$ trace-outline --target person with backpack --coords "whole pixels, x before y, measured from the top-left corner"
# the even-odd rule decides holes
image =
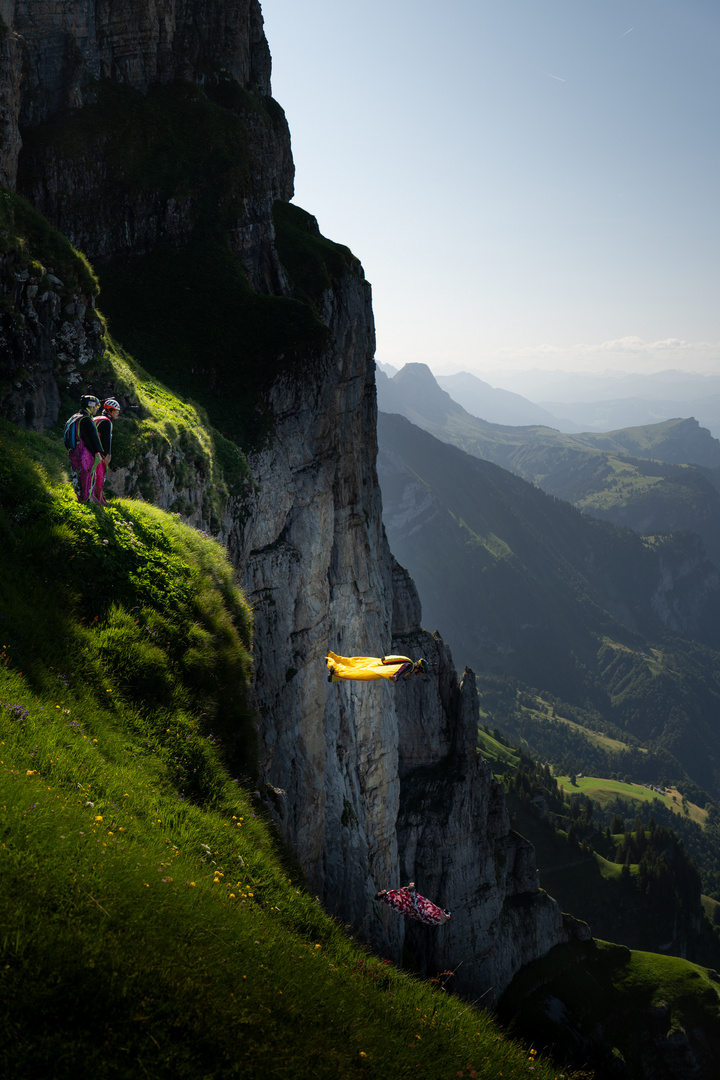
[[[92,495],[96,480],[97,468],[102,460],[103,448],[93,418],[100,405],[98,398],[93,395],[83,395],[80,401],[80,411],[69,418],[65,426],[64,439],[65,445],[69,452],[69,458],[72,474],[72,483],[78,500],[82,502],[97,501]]]
[[[118,416],[121,410],[119,403],[115,398],[109,398],[104,401],[101,415],[93,418],[102,448],[102,457],[97,466],[95,483],[92,494],[93,500],[102,505],[106,505],[107,501],[104,495],[104,484],[108,465],[111,459],[113,422]]]

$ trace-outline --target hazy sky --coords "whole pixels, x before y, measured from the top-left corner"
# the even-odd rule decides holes
[[[426,361],[435,373],[528,368],[720,371],[720,2],[714,0],[409,0],[261,0],[273,65],[273,92],[289,120],[296,168],[296,202],[317,217],[322,234],[351,247],[373,287],[378,359],[401,368],[406,361]]]

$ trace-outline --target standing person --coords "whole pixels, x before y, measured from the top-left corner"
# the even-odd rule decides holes
[[[118,401],[113,398],[107,398],[103,404],[102,414],[93,418],[102,449],[102,457],[97,466],[95,483],[92,494],[93,501],[105,506],[107,501],[104,495],[104,485],[108,464],[111,459],[113,422],[118,416],[121,410]]]
[[[100,405],[98,398],[92,395],[84,395],[80,400],[80,411],[69,418],[65,426],[64,441],[69,453],[69,458],[72,474],[72,483],[78,500],[82,502],[88,501],[95,483],[96,470],[102,459],[102,446],[94,421],[94,415]]]

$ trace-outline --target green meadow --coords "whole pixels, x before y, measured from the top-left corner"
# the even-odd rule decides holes
[[[574,785],[568,776],[556,776],[558,784],[566,794],[584,794],[600,804],[613,804],[618,796],[629,804],[651,803],[657,800],[677,815],[685,815],[702,826],[707,819],[707,811],[686,800],[687,812],[684,808],[682,794],[675,788],[663,791],[651,786],[594,777],[576,777]]]

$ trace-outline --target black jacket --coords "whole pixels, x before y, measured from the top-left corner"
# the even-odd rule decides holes
[[[102,452],[107,455],[111,455],[112,437],[112,422],[110,418],[103,413],[99,416],[94,418],[94,422],[99,440],[102,446]]]
[[[103,449],[97,428],[92,417],[88,414],[84,414],[81,418],[78,425],[78,435],[91,454],[104,453]]]

